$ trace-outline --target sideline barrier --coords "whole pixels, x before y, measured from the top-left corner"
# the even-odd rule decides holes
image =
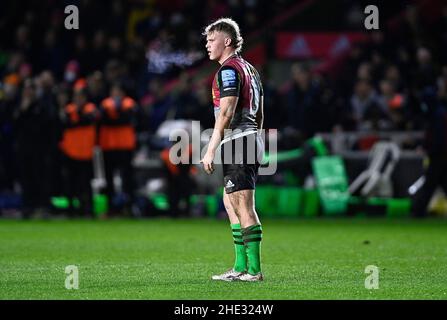
[[[349,197],[348,188],[348,180],[342,158],[338,156],[320,156],[312,160],[312,166],[324,214],[327,215],[339,215],[345,213],[347,209]]]
[[[108,211],[108,199],[106,195],[98,194],[99,195],[94,195],[93,200],[93,211],[96,216],[100,216],[104,214]],[[70,205],[68,197],[52,197],[51,202],[52,206],[57,209],[62,210],[68,209]],[[80,204],[78,199],[74,198],[72,201],[74,207],[79,209]]]
[[[410,215],[411,211],[411,198],[378,198],[374,197],[370,198],[352,197],[349,199],[349,203],[347,211],[347,216],[375,216],[398,217],[405,217]]]
[[[316,217],[324,213],[320,199],[319,191],[316,189],[304,189],[297,187],[284,187],[265,185],[261,185],[257,187],[255,195],[256,199],[256,208],[260,217]],[[372,216],[405,217],[410,215],[411,209],[411,200],[408,198],[370,198],[350,197],[348,200],[346,211],[339,214],[350,216]],[[190,199],[192,208],[196,205],[201,205],[203,210],[206,215],[213,218],[217,217],[222,192],[219,192],[213,195],[192,195]],[[108,211],[108,200],[106,195],[96,195],[94,198],[94,212],[96,216],[100,216]],[[160,210],[169,210],[169,203],[166,195],[162,193],[155,193],[148,196],[156,208]],[[57,209],[63,210],[69,208],[69,200],[65,197],[53,197],[51,200],[53,206]],[[77,209],[79,206],[79,201],[75,198],[72,203]]]
[[[320,205],[318,195],[318,191],[315,189],[304,189],[297,187],[285,187],[262,185],[257,186],[255,195],[256,201],[256,209],[261,217],[293,217],[304,216],[309,217],[319,215]]]

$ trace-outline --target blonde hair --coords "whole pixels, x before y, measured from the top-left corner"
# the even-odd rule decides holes
[[[241,35],[239,25],[233,19],[229,18],[220,18],[207,26],[202,34],[205,36],[213,32],[223,32],[227,33],[230,37],[231,41],[231,45],[235,50],[237,54],[242,50],[243,39]]]

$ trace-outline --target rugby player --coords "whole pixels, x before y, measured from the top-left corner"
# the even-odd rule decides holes
[[[216,61],[221,65],[215,75],[212,86],[212,91],[215,119],[214,129],[206,152],[201,162],[206,173],[211,174],[215,171],[214,160],[219,146],[223,169],[223,181],[224,185],[223,200],[231,225],[235,249],[235,261],[233,267],[226,272],[212,276],[212,280],[235,281],[263,281],[263,275],[261,269],[261,251],[262,229],[261,223],[255,209],[255,203],[254,194],[259,165],[264,150],[264,146],[260,133],[263,123],[263,90],[259,74],[253,66],[241,57],[240,53],[243,42],[238,24],[230,18],[222,18],[207,26],[203,34],[206,38],[206,49],[210,60]]]

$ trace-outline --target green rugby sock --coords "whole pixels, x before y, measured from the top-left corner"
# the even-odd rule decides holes
[[[242,229],[243,242],[244,242],[246,250],[248,262],[248,268],[247,272],[252,275],[256,275],[257,273],[261,272],[261,256],[260,258],[261,251],[262,229],[262,225],[256,224]]]
[[[233,269],[238,272],[245,272],[247,269],[247,259],[246,252],[242,236],[241,228],[241,224],[231,224],[232,231],[235,249],[235,261]]]

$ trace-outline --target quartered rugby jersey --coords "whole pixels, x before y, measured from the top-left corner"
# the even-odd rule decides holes
[[[253,66],[238,55],[233,55],[224,61],[214,78],[212,86],[212,92],[215,118],[217,119],[220,111],[220,98],[228,96],[237,96],[239,97],[234,116],[228,129],[232,129],[230,133],[225,133],[222,143],[235,138],[257,132],[258,125],[256,121],[256,115],[260,108],[261,98],[263,95],[263,90],[259,74]]]

